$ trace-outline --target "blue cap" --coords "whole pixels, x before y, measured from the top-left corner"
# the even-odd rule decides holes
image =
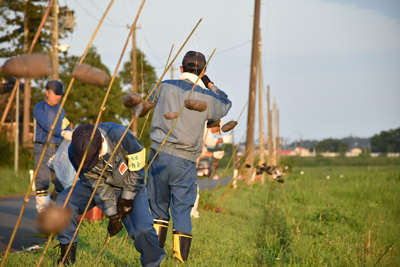
[[[46,90],[51,90],[57,95],[62,95],[64,94],[63,90],[63,86],[62,83],[56,80],[51,80],[53,81],[49,81],[46,85]]]

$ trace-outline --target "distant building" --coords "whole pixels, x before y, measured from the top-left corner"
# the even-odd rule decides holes
[[[299,147],[296,147],[291,153],[290,155],[292,156],[296,156],[309,157],[316,156],[312,153],[310,153],[310,151],[308,149]]]
[[[348,152],[346,152],[345,156],[348,157],[357,157],[362,153],[362,149],[358,148],[354,148],[352,149]]]

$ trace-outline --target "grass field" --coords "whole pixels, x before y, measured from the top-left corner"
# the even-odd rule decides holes
[[[395,160],[376,163],[369,159],[365,163],[347,161],[347,166],[340,160],[336,165],[332,162],[317,163],[310,160],[292,163],[292,171],[284,176],[285,183],[267,181],[263,184],[257,182],[252,185],[241,183],[237,189],[220,188],[212,195],[210,191],[203,194],[201,200],[200,218],[193,220],[193,239],[191,252],[186,266],[400,266],[400,163]],[[133,241],[129,240],[126,245],[122,247],[125,231],[112,238],[97,264],[93,263],[104,243],[108,219],[93,223],[84,223],[80,233],[76,266],[140,266],[139,255],[133,247]],[[6,266],[36,266],[42,251],[8,255]],[[172,237],[170,228],[166,245],[167,258],[162,262],[162,266],[180,266],[172,258]],[[53,240],[41,266],[53,266],[58,251],[54,246],[58,243]]]

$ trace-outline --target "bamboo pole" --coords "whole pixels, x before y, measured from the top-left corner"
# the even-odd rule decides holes
[[[144,123],[140,134],[139,139],[140,140],[143,133],[146,125],[150,115],[151,110],[147,115]],[[167,72],[167,70],[169,62],[174,46],[175,45],[172,45],[168,58],[166,64],[164,68],[164,72]],[[156,90],[156,95],[159,89],[159,85]],[[155,99],[156,98],[153,98],[152,103],[154,103]]]
[[[53,132],[56,124],[59,118],[62,108],[63,108],[68,97],[73,84],[75,80],[74,76],[71,80],[69,85],[66,91],[60,106],[59,111],[57,114],[54,122],[49,133],[48,139],[45,145],[41,159],[39,160],[38,167],[42,163],[43,156]],[[86,56],[88,51],[104,20],[111,7],[115,0],[112,0],[104,13],[97,26],[78,64],[78,66],[81,65]],[[51,234],[48,239],[47,245],[46,246],[39,261],[37,266],[40,266],[41,263],[47,250],[51,240],[54,234]],[[79,173],[77,172],[73,182],[73,186],[75,186]],[[36,170],[31,183],[31,187],[34,182],[37,174],[37,170]],[[88,149],[87,149],[84,154],[82,161],[83,162],[86,156]],[[93,131],[89,144],[89,146],[94,135]],[[81,167],[84,163],[81,163],[79,170],[80,171]],[[67,200],[64,204],[64,208],[66,206]],[[102,112],[103,110],[103,106],[100,110]],[[71,191],[73,190],[71,187]]]
[[[142,10],[145,0],[143,0],[142,4],[135,20],[132,26],[131,31],[128,36],[124,49],[116,68],[114,75],[112,79],[108,90],[106,96],[107,97],[111,88],[112,83],[114,80],[118,70],[118,68],[122,60],[123,54],[125,51],[132,31],[136,25],[137,20],[141,10]],[[87,149],[84,155],[80,166],[77,172],[77,175],[78,176],[86,156],[89,147],[92,140],[98,124],[102,110],[100,113],[94,129]],[[81,216],[85,216],[85,215],[97,189],[101,179],[100,179],[104,173],[107,167],[105,167],[93,191],[92,195],[84,212]],[[78,225],[73,237],[72,238],[64,257],[61,263],[60,262],[60,267],[61,267],[64,262],[71,247],[74,239],[79,229],[82,222],[82,220]],[[135,118],[133,118],[130,123],[120,140],[110,158],[111,159],[122,141],[127,132],[134,122]],[[73,189],[72,186],[64,205],[66,205],[72,192]],[[182,49],[184,45],[183,45],[174,59],[176,59],[177,56]],[[186,43],[192,34],[193,34],[194,30],[192,32],[184,44]],[[195,30],[201,21],[200,20],[196,26]],[[73,186],[76,184],[76,176]],[[147,100],[151,94],[145,99]],[[157,85],[153,88],[152,93],[154,89]],[[173,64],[171,62],[170,66]],[[195,88],[192,88],[192,92],[193,90]],[[103,104],[106,102],[104,100]],[[208,65],[206,64],[205,68]]]
[[[50,0],[49,4],[47,8],[40,24],[35,35],[29,50],[27,54],[31,54],[35,46],[40,34],[46,20],[50,12],[51,7],[53,4],[55,0]],[[20,78],[18,78],[15,84],[7,105],[4,112],[0,122],[0,128],[3,125],[7,114],[8,113],[12,103],[15,96],[16,90],[19,86],[20,82]]]
[[[88,145],[86,150],[84,154],[80,165],[77,171],[77,173],[70,191],[65,201],[64,206],[66,206],[70,198],[78,177],[82,168],[84,162],[86,158],[87,153],[89,149],[95,133],[97,129],[103,111],[104,111],[106,102],[110,93],[113,83],[118,72],[119,67],[121,63],[126,50],[133,31],[135,29],[138,18],[140,15],[146,0],[143,0],[140,7],[129,33],[120,57],[111,80],[105,96],[96,122]],[[81,221],[76,230],[74,236],[71,240],[64,257],[60,265],[61,267],[64,262],[72,245],[74,239],[80,226],[82,221]],[[100,181],[100,177],[98,182],[93,192],[91,199],[90,199],[86,208],[82,216],[86,216],[85,215],[96,191]],[[130,124],[120,141],[121,143],[123,138],[129,129],[132,125],[135,119],[132,119]],[[104,174],[106,166],[103,171]],[[120,143],[118,143],[117,149]],[[113,154],[114,156],[115,150]]]
[[[152,94],[153,94],[154,90],[159,88],[159,84],[160,84],[163,78],[168,71],[172,66],[172,65],[190,38],[202,20],[202,18],[200,18],[200,19],[197,23],[194,28],[189,35],[178,51],[174,58],[172,60],[168,67],[164,68],[164,72],[163,73],[157,82],[149,93],[145,100],[147,101]],[[139,138],[139,140],[144,130],[144,127],[146,123],[145,121],[145,123],[142,129],[141,134]],[[148,120],[149,115],[147,115],[146,121]],[[171,52],[172,54],[172,51],[173,47],[172,47]]]
[[[172,65],[177,57],[180,53],[183,48],[186,44],[194,32],[195,31],[202,20],[202,18],[200,18],[200,19],[190,34],[181,47],[178,51],[177,53],[171,62],[166,70],[165,69],[162,75],[156,84],[150,92],[146,99],[145,100],[147,101],[154,91],[156,87],[160,84],[163,78],[168,71],[169,69]]]
[[[7,257],[8,254],[15,236],[24,211],[24,209],[29,199],[29,195],[32,187],[32,180],[31,183],[25,196],[23,204],[18,218],[12,234],[9,243],[5,252],[2,260],[1,267],[3,267],[6,261]],[[50,0],[49,4],[44,15],[37,31],[31,45],[29,52],[29,54],[31,54],[40,34],[40,33],[47,18],[54,0]],[[11,104],[16,92],[19,87],[20,82],[20,78],[18,78],[14,87],[10,98],[5,111],[2,117],[0,127],[0,129],[4,122],[9,109],[11,106]],[[44,150],[41,157],[41,159],[43,159],[44,154]],[[37,175],[37,170],[36,173]]]

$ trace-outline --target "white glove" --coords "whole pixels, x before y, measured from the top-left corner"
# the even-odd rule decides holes
[[[222,138],[224,144],[225,144],[230,142],[232,138],[231,135],[227,135],[223,137]]]
[[[61,130],[61,135],[64,139],[69,140],[71,141],[72,139],[72,131],[68,130],[63,130],[62,132]]]
[[[217,159],[221,159],[224,155],[224,151],[216,151],[214,152],[213,153],[213,157]]]

